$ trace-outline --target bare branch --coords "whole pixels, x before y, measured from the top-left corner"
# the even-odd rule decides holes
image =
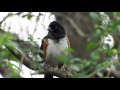
[[[4,17],[2,21],[1,20],[0,25],[10,16],[13,14],[9,13],[8,14],[8,15]]]
[[[34,35],[34,34],[36,31],[37,30],[40,18],[41,15],[43,15],[39,12],[38,16],[36,18],[36,24],[32,35]]]
[[[24,12],[19,12],[14,14],[10,12],[9,14],[8,12],[8,15],[4,17],[2,21],[1,20],[0,25],[9,17],[13,15],[19,15]]]
[[[6,76],[10,73],[9,68],[5,65],[1,65],[0,68],[0,74],[5,77]],[[4,61],[4,63],[5,63],[5,62]],[[2,62],[2,64],[3,64],[3,63]]]

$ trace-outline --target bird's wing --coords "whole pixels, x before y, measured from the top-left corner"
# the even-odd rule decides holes
[[[48,44],[48,37],[46,36],[42,39],[42,43],[40,49],[41,51],[42,49],[43,53],[39,53],[39,54],[41,57],[42,59],[43,57],[43,63],[45,60],[46,55],[46,51]]]
[[[68,37],[67,38],[68,48],[70,48],[70,43]]]

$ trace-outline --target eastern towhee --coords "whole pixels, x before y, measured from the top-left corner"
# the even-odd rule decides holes
[[[59,56],[64,55],[68,55],[68,52],[64,52],[63,50],[67,48],[70,48],[70,45],[69,40],[67,36],[66,32],[64,28],[59,22],[55,21],[54,21],[50,23],[48,28],[48,32],[47,36],[46,36],[42,39],[42,43],[40,49],[43,50],[43,53],[40,53],[41,58],[42,56],[43,62],[47,65],[49,65],[55,67],[62,68],[64,64],[60,62],[59,57]],[[48,78],[53,78],[53,75],[46,75],[43,77]]]

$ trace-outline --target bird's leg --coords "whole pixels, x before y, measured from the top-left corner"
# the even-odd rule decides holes
[[[49,67],[51,66],[45,63],[47,62],[44,62],[43,64],[47,70],[48,66]]]
[[[66,72],[68,76],[70,75],[68,71],[66,69],[65,71],[64,64],[58,64],[58,68],[61,70]]]
[[[64,67],[64,64],[58,64],[58,68],[64,71],[66,71]]]

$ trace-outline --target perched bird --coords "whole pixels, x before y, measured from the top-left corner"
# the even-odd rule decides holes
[[[68,53],[63,51],[65,49],[70,47],[69,39],[68,38],[66,32],[64,28],[59,22],[55,21],[54,21],[50,23],[48,27],[48,34],[42,39],[42,43],[40,49],[43,50],[43,53],[40,53],[40,55],[42,58],[44,63],[50,66],[56,67],[60,68],[59,69],[63,67],[64,64],[63,63],[59,61],[59,56],[64,55],[68,55]],[[46,75],[43,77],[48,78],[53,78],[53,75]]]

